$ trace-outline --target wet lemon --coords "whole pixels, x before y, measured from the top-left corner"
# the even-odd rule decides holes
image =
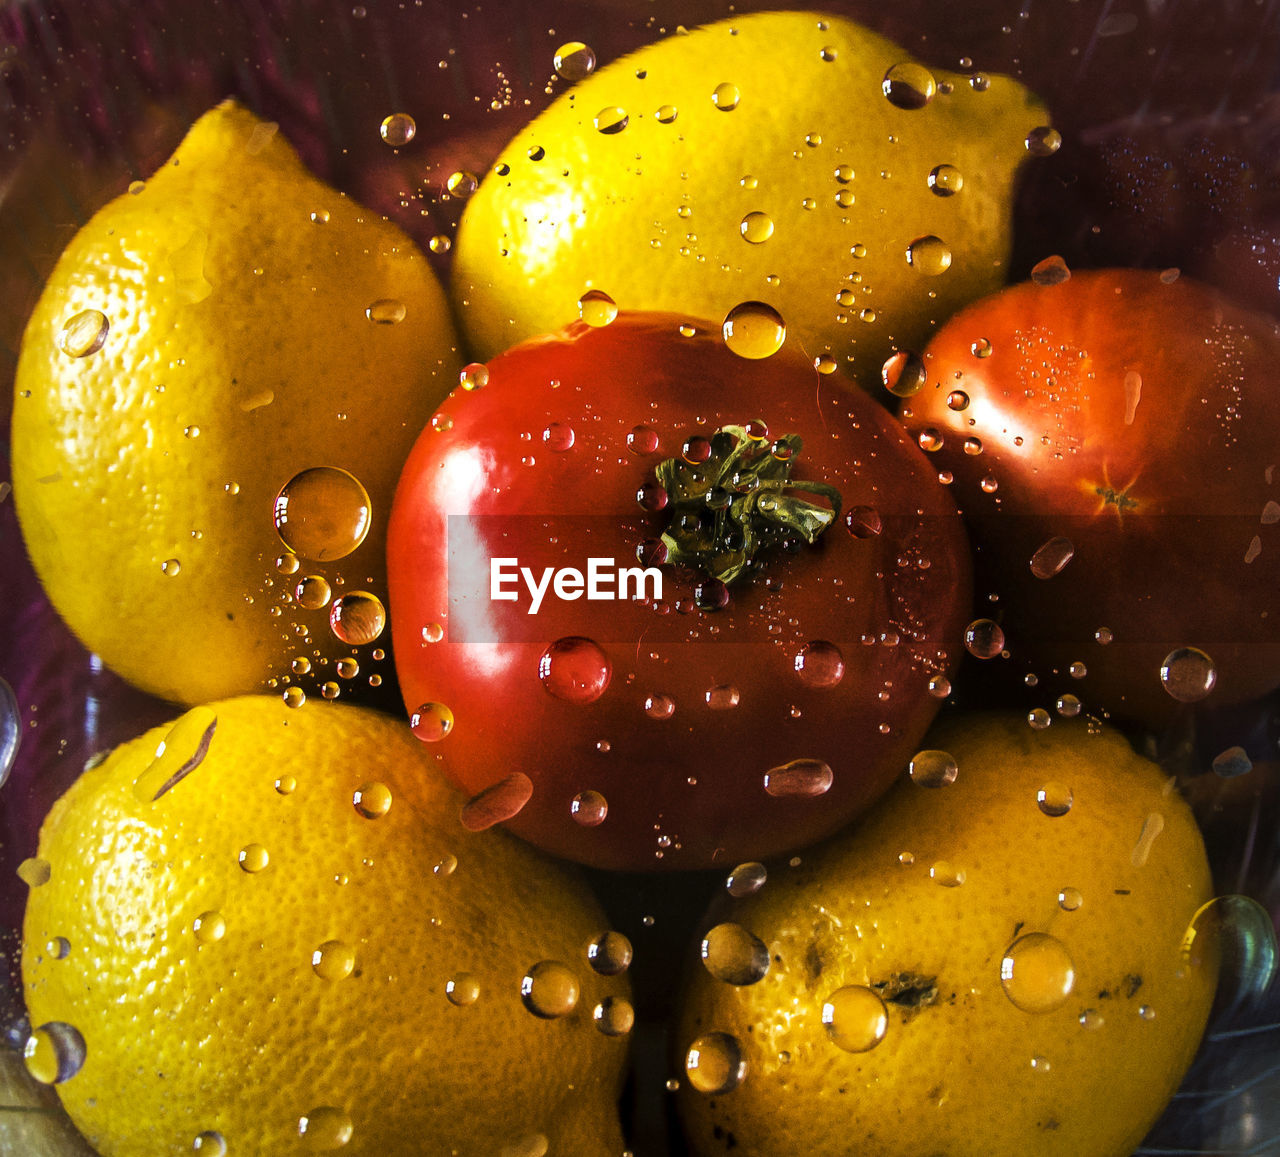
[[[314,700],[296,711],[267,696],[248,696],[204,706],[123,746],[85,773],[51,811],[38,850],[49,878],[30,892],[24,927],[23,976],[32,1029],[26,1066],[41,1081],[54,1082],[73,1121],[103,1157],[188,1154],[203,1136],[210,1152],[268,1154],[338,1149],[349,1157],[553,1152],[614,1157],[623,1149],[615,1105],[628,1039],[599,1029],[602,1004],[614,1025],[629,996],[626,973],[604,976],[592,964],[592,948],[608,930],[602,915],[577,878],[497,830],[470,834],[459,823],[459,805],[408,728],[366,708]]]
[[[1122,1157],[1132,1152],[1169,1098],[1197,1048],[1214,994],[1217,954],[1207,937],[1187,936],[1211,888],[1203,845],[1188,808],[1158,767],[1135,755],[1120,735],[1083,721],[1034,730],[1021,718],[981,714],[949,721],[930,734],[928,755],[946,754],[956,774],[926,786],[907,778],[857,830],[805,855],[798,866],[771,872],[764,887],[720,913],[765,947],[768,969],[730,984],[696,966],[676,1036],[682,1073],[681,1105],[694,1153],[722,1153],[728,1136],[752,1156],[845,1154],[853,1137],[859,1151],[887,1155]]]
[[[27,547],[53,604],[87,646],[127,680],[152,693],[187,704],[266,687],[304,654],[321,680],[334,678],[324,664],[352,651],[330,631],[327,607],[303,608],[294,597],[298,580],[315,573],[376,595],[383,590],[382,531],[400,461],[439,399],[457,380],[455,337],[443,294],[425,258],[399,230],[312,177],[274,127],[229,102],[202,116],[162,170],[103,208],[73,239],[49,279],[24,334],[17,373],[12,438],[13,491]]]
[[[682,310],[720,320],[741,303],[760,302],[782,315],[788,339],[811,357],[833,359],[871,386],[891,350],[920,348],[938,321],[1004,283],[1010,244],[1011,189],[1030,131],[1045,124],[1047,111],[1023,86],[1005,76],[976,77],[926,69],[893,43],[847,20],[804,12],[772,12],[732,18],[646,47],[582,79],[518,134],[468,203],[455,247],[454,292],[473,351],[486,358],[520,339],[557,328],[576,317],[584,293],[604,293],[621,309]]]

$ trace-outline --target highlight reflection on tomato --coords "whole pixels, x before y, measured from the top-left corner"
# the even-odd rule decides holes
[[[1280,499],[1275,433],[1280,426],[1280,397],[1274,386],[1280,339],[1273,321],[1239,307],[1221,294],[1171,270],[1079,272],[1060,284],[1022,284],[969,307],[940,331],[925,353],[927,385],[902,408],[909,428],[932,447],[935,467],[954,476],[954,492],[974,535],[982,588],[996,593],[1011,654],[1020,668],[1036,675],[1046,696],[1071,692],[1092,708],[1158,727],[1182,704],[1202,700],[1218,706],[1255,699],[1280,684],[1280,624],[1274,595],[1280,582]]]
[[[561,333],[522,344],[467,376],[422,434],[402,476],[389,533],[394,650],[405,705],[447,774],[476,799],[479,823],[509,818],[510,829],[555,853],[598,866],[639,870],[731,865],[809,844],[861,812],[905,767],[946,692],[970,608],[968,543],[952,500],[889,414],[788,347],[768,359],[747,360],[729,351],[717,327],[674,315],[622,314],[602,329],[576,323]],[[584,597],[592,558],[605,588],[618,595],[624,568],[653,567],[663,583],[607,600]]]

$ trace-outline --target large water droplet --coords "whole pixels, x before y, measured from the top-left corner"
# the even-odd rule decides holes
[[[1048,540],[1037,548],[1030,561],[1030,570],[1034,577],[1043,580],[1048,580],[1061,572],[1074,556],[1074,545],[1070,539],[1059,535]]]
[[[593,118],[593,124],[597,131],[606,135],[612,135],[622,132],[627,126],[629,122],[629,115],[623,108],[615,106],[608,106],[598,111]]]
[[[690,1046],[685,1057],[685,1068],[690,1084],[696,1091],[706,1094],[724,1094],[737,1087],[747,1075],[747,1063],[739,1041],[732,1035],[722,1032],[712,1032],[697,1038]]]
[[[352,793],[352,804],[358,814],[368,819],[376,819],[386,815],[392,806],[393,798],[391,790],[386,784],[379,781],[370,781],[363,784]]]
[[[625,998],[609,996],[604,998],[593,1010],[593,1020],[598,1030],[604,1035],[613,1037],[625,1035],[631,1031],[635,1021],[635,1013],[632,1005]]]
[[[883,365],[881,374],[883,383],[886,389],[895,396],[903,398],[910,397],[919,392],[926,382],[927,374],[923,360],[915,354],[904,351],[898,351],[889,357]]]
[[[222,940],[226,933],[227,923],[224,917],[218,912],[213,909],[202,913],[194,919],[192,926],[193,933],[197,941],[203,944],[212,944]]]
[[[743,926],[736,923],[727,922],[716,925],[707,932],[701,944],[701,957],[704,966],[713,977],[735,986],[747,986],[759,982],[768,972],[770,961],[767,945]]]
[[[714,88],[711,98],[715,107],[721,111],[731,111],[737,107],[740,100],[740,92],[735,84],[724,82]]]
[[[375,300],[365,310],[367,319],[377,325],[390,326],[396,325],[403,321],[407,315],[407,308],[404,302],[398,299],[385,298]]]
[[[786,336],[786,325],[780,313],[767,303],[756,301],[747,301],[734,306],[726,315],[722,324],[722,337],[729,349],[737,355],[748,359],[757,360],[772,356],[783,346]]]
[[[963,175],[959,169],[949,164],[941,164],[934,167],[928,175],[928,186],[935,195],[942,197],[950,197],[960,192],[963,187]]]
[[[538,663],[538,677],[547,692],[557,698],[574,704],[584,704],[593,702],[602,696],[610,682],[612,667],[608,656],[593,640],[578,636],[571,636],[555,640],[542,654]]]
[[[770,770],[764,774],[764,787],[767,793],[777,798],[811,798],[825,794],[831,787],[833,780],[833,771],[824,761],[802,757]]]
[[[385,143],[393,147],[402,147],[410,143],[414,138],[417,128],[415,119],[407,113],[394,113],[385,117],[380,125],[380,136]]]
[[[911,780],[922,787],[936,788],[948,785],[954,782],[958,773],[958,766],[953,756],[947,751],[928,749],[917,752],[910,761],[908,769]]]
[[[810,686],[823,688],[832,687],[840,682],[845,672],[845,663],[840,649],[833,643],[819,640],[807,643],[793,658],[793,668],[802,682]]]
[[[1188,703],[1200,701],[1209,695],[1215,687],[1217,678],[1216,667],[1208,654],[1196,647],[1180,647],[1168,654],[1160,666],[1160,681],[1167,693],[1180,702]]]
[[[468,972],[458,972],[445,983],[445,991],[446,999],[452,1004],[458,1007],[465,1007],[475,1003],[480,996],[481,988],[478,978]]]
[[[1220,1020],[1224,1024],[1245,1008],[1255,1004],[1270,991],[1279,959],[1275,926],[1267,909],[1252,898],[1242,895],[1223,895],[1200,906],[1189,924],[1181,945],[1182,960],[1193,969],[1221,964],[1218,997],[1221,1009]]]
[[[238,854],[238,863],[242,870],[250,874],[256,874],[261,872],[269,866],[269,853],[263,845],[258,843],[250,843],[243,847]]]
[[[563,44],[555,51],[553,58],[553,66],[557,74],[564,79],[573,82],[583,80],[595,70],[597,60],[596,55],[588,45],[579,41],[571,41]]]
[[[341,641],[352,646],[361,646],[372,642],[380,636],[386,625],[386,611],[380,599],[369,591],[352,591],[334,600],[330,608],[330,627],[334,635]]]
[[[109,331],[109,321],[103,313],[94,309],[88,309],[77,313],[66,321],[58,337],[59,348],[68,356],[77,358],[88,356],[99,351],[104,344]]]
[[[66,1022],[47,1022],[32,1031],[24,1046],[24,1060],[27,1070],[36,1081],[48,1085],[59,1084],[72,1078],[82,1069],[86,1056],[85,1041],[79,1030]]]
[[[951,266],[953,255],[948,245],[935,235],[926,235],[917,238],[908,245],[906,252],[906,259],[913,269],[926,276],[937,276],[947,271]]]
[[[336,981],[347,978],[354,970],[356,961],[355,948],[339,940],[327,940],[320,945],[312,952],[311,965],[317,976],[329,981]]]
[[[966,628],[964,636],[964,645],[969,652],[979,659],[990,659],[999,656],[1003,651],[1005,644],[1005,636],[1000,626],[991,619],[982,618],[973,621]]]
[[[769,240],[774,232],[774,222],[768,214],[760,211],[754,211],[746,214],[740,222],[740,232],[742,237],[751,244],[760,244]]]
[[[329,1106],[319,1106],[299,1117],[298,1132],[305,1148],[311,1151],[331,1151],[340,1149],[349,1143],[354,1132],[352,1119],[343,1109]]]
[[[452,710],[442,703],[430,702],[420,705],[409,717],[411,731],[420,741],[432,743],[441,741],[452,731],[454,724],[454,716]]]
[[[371,506],[368,493],[358,479],[345,470],[335,467],[316,467],[299,472],[279,491],[274,504],[274,523],[280,538],[292,552],[304,558],[319,561],[335,560],[350,554],[365,540],[370,524]]]
[[[882,1041],[888,1029],[887,1009],[881,997],[871,988],[852,984],[836,990],[824,1001],[821,1011],[821,1019],[832,1042],[845,1051],[856,1053],[870,1050]]]
[[[633,947],[629,939],[621,933],[609,929],[593,938],[586,948],[587,959],[593,971],[601,975],[610,976],[617,975],[627,970],[633,958]]]
[[[767,879],[767,869],[763,863],[752,861],[737,865],[726,879],[725,887],[731,897],[740,898],[755,894],[763,887]]]
[[[1062,817],[1070,811],[1073,804],[1073,793],[1069,786],[1057,781],[1049,781],[1037,790],[1037,803],[1040,811],[1047,816],[1054,818]]]
[[[477,832],[514,818],[525,806],[533,794],[533,782],[524,772],[514,772],[483,790],[468,800],[461,809],[460,818],[463,827],[470,831]]]
[[[520,991],[523,1004],[531,1013],[543,1019],[555,1019],[566,1015],[572,1011],[576,1005],[580,994],[580,987],[577,975],[566,965],[556,960],[544,960],[533,965],[522,979]]]
[[[570,813],[575,822],[584,827],[597,827],[606,820],[608,809],[607,798],[601,793],[594,790],[586,790],[576,794],[570,804]]]
[[[1007,997],[1018,1009],[1033,1013],[1045,1013],[1062,1006],[1071,994],[1075,981],[1074,965],[1064,945],[1054,937],[1044,933],[1030,933],[1015,940],[1006,950],[1000,963],[1000,979]]]
[[[922,65],[907,61],[893,66],[886,72],[882,84],[884,94],[894,106],[906,110],[918,110],[924,108],[932,99],[937,91],[937,83],[932,73]]]

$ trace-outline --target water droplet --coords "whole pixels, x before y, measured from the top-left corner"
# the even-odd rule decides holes
[[[403,321],[407,314],[407,308],[403,301],[396,299],[377,299],[366,308],[366,317],[376,325],[396,325]]]
[[[661,720],[669,719],[675,711],[675,703],[673,698],[669,695],[660,692],[646,696],[643,706],[645,714],[651,718]]]
[[[574,1009],[581,993],[577,974],[566,965],[556,960],[543,960],[533,965],[522,979],[520,989],[522,1002],[530,1012],[542,1019],[555,1019],[566,1015]]]
[[[352,797],[352,805],[360,815],[368,819],[377,819],[387,814],[391,807],[393,800],[392,792],[386,784],[378,781],[371,781],[363,784],[354,791]]]
[[[633,957],[633,948],[629,939],[623,934],[610,930],[602,933],[594,938],[587,946],[586,955],[591,968],[600,975],[611,976],[625,972],[630,965]]]
[[[967,409],[970,403],[970,398],[968,394],[961,390],[953,390],[948,395],[946,401],[947,407],[953,411],[957,412],[961,412]]]
[[[543,443],[554,452],[565,452],[573,446],[575,439],[575,432],[570,424],[559,422],[552,422],[544,430],[542,436]]]
[[[452,1004],[458,1007],[465,1007],[474,1003],[479,998],[481,987],[478,978],[468,972],[458,972],[446,982],[445,991],[446,999]]]
[[[1028,712],[1027,719],[1029,725],[1035,730],[1043,730],[1049,727],[1052,723],[1052,719],[1048,711],[1043,708],[1036,708]]]
[[[575,822],[584,827],[597,827],[607,818],[608,804],[605,796],[596,790],[586,790],[574,796],[570,805],[570,813]]]
[[[497,1152],[496,1157],[546,1157],[549,1149],[549,1141],[547,1137],[540,1133],[522,1135],[509,1144],[505,1145]]]
[[[1031,279],[1037,286],[1048,287],[1058,285],[1063,283],[1070,279],[1070,271],[1062,256],[1055,255],[1044,259],[1036,264],[1031,271]]]
[[[835,644],[821,640],[808,642],[793,658],[793,667],[800,680],[809,686],[825,688],[834,686],[841,681],[845,673],[845,665],[842,653]]]
[[[326,224],[330,221],[331,215],[328,209],[319,209],[311,212],[309,216],[311,221],[316,224]]]
[[[386,611],[380,599],[369,591],[352,591],[334,600],[330,608],[329,621],[332,632],[340,641],[352,646],[361,646],[372,642],[380,636],[386,625]]]
[[[58,344],[63,353],[74,358],[89,356],[99,351],[105,343],[109,329],[109,321],[103,313],[94,309],[87,309],[77,313],[66,321],[58,337]]]
[[[1065,815],[1070,811],[1073,804],[1073,793],[1069,786],[1057,781],[1049,781],[1037,790],[1037,803],[1040,811],[1045,815],[1053,818],[1057,818]]]
[[[415,137],[417,128],[415,119],[407,113],[394,113],[385,117],[380,124],[380,136],[385,143],[393,147],[402,147],[410,143]]]
[[[265,870],[269,863],[269,855],[266,848],[262,845],[257,843],[250,843],[240,850],[238,857],[238,863],[243,871],[250,874],[255,874]]]
[[[42,858],[32,857],[22,860],[15,871],[19,878],[31,888],[42,886],[51,878],[51,864]]]
[[[721,111],[730,111],[736,108],[740,99],[739,89],[732,83],[725,82],[717,85],[713,91],[711,98],[714,105]]]
[[[422,629],[421,634],[422,638],[425,643],[438,643],[444,638],[444,630],[442,624],[434,622],[425,625]]]
[[[1231,778],[1248,773],[1253,767],[1251,759],[1243,747],[1233,746],[1220,753],[1212,760],[1212,769],[1214,773],[1224,778]]]
[[[347,978],[354,971],[356,959],[355,950],[349,945],[339,940],[327,940],[313,951],[311,958],[312,967],[317,976],[329,981],[337,981]]]
[[[521,811],[533,794],[533,781],[523,772],[514,772],[486,788],[468,800],[461,809],[460,818],[463,827],[472,832],[482,831],[513,818]]]
[[[1179,702],[1190,703],[1199,701],[1210,695],[1216,684],[1217,674],[1215,665],[1209,655],[1196,647],[1180,647],[1167,655],[1160,667],[1160,681],[1167,693]]]
[[[746,986],[757,983],[766,975],[770,962],[768,949],[760,939],[738,923],[727,922],[716,925],[707,932],[701,943],[701,957],[704,966],[713,977],[735,986]]]
[[[300,557],[316,561],[335,560],[350,555],[364,540],[370,527],[371,505],[368,493],[358,479],[345,470],[335,467],[316,467],[301,471],[281,488],[274,501],[274,523],[280,538],[287,548]]]
[[[469,392],[483,388],[487,385],[490,377],[490,371],[484,363],[469,363],[459,373],[459,383],[462,389]]]
[[[1074,545],[1070,539],[1059,535],[1048,540],[1037,548],[1030,561],[1030,570],[1035,577],[1042,580],[1048,580],[1061,572],[1074,556]]]
[[[457,858],[451,854],[447,854],[437,863],[433,867],[433,874],[441,878],[446,878],[452,875],[456,871],[458,863]]]
[[[451,173],[446,180],[445,185],[446,191],[450,197],[461,200],[468,198],[476,191],[479,185],[479,180],[476,174],[468,170],[459,170]]]
[[[534,145],[529,148],[526,155],[533,161],[540,161],[545,158],[545,149],[539,145]]]
[[[312,610],[318,610],[328,605],[332,595],[332,589],[327,579],[320,575],[309,575],[303,577],[296,585],[294,593],[296,601],[303,609]]]
[[[747,1063],[739,1041],[729,1033],[713,1032],[697,1038],[690,1046],[685,1057],[685,1069],[691,1086],[698,1092],[710,1095],[724,1094],[736,1088],[747,1075]]]
[[[538,663],[538,676],[546,691],[555,697],[571,703],[582,704],[593,702],[601,697],[609,685],[612,669],[608,655],[593,641],[585,637],[571,636],[554,641],[542,654]]]
[[[420,705],[410,716],[409,721],[411,729],[416,738],[424,742],[432,743],[440,741],[450,733],[454,725],[454,715],[450,708],[441,703],[429,702]]]
[[[555,52],[553,58],[553,67],[560,77],[571,82],[583,80],[593,72],[597,61],[596,54],[588,45],[579,41],[572,41],[562,44]]]
[[[287,707],[294,709],[298,708],[305,704],[306,700],[306,695],[302,688],[297,686],[290,686],[283,691],[281,697]]]
[[[933,881],[941,886],[950,888],[961,886],[967,878],[965,870],[954,865],[950,861],[941,860],[934,863],[929,870],[929,876]]]
[[[1025,144],[1028,151],[1032,156],[1043,157],[1050,156],[1058,151],[1062,143],[1062,136],[1057,130],[1047,126],[1038,126],[1029,132],[1025,140]]]
[[[16,695],[11,686],[5,679],[0,678],[0,787],[6,782],[12,769],[21,743],[22,731],[19,707]]]
[[[708,707],[713,710],[729,710],[737,707],[740,701],[740,692],[735,686],[724,684],[726,685],[718,685],[707,690],[705,694],[705,699]]]
[[[895,107],[906,110],[918,110],[924,108],[937,93],[937,83],[931,72],[922,65],[908,61],[893,66],[886,72],[882,84],[883,93]]]
[[[675,121],[678,115],[678,110],[676,106],[667,104],[659,107],[655,115],[656,120],[661,124],[669,124]]]
[[[1225,895],[1214,898],[1199,908],[1188,925],[1180,949],[1183,963],[1191,968],[1216,967],[1221,962],[1218,997],[1224,1016],[1253,1005],[1270,990],[1277,971],[1278,952],[1276,930],[1268,910],[1256,900],[1244,895]]]
[[[961,191],[963,187],[963,177],[959,169],[949,164],[941,164],[934,167],[928,175],[928,187],[936,195],[942,197],[950,197]]]
[[[1150,813],[1145,819],[1137,841],[1131,853],[1131,864],[1135,867],[1142,867],[1146,865],[1155,840],[1165,827],[1165,820],[1163,815],[1159,813]]]
[[[203,1131],[194,1138],[192,1147],[194,1151],[208,1157],[226,1157],[227,1151],[227,1144],[222,1134],[216,1131]]]
[[[940,699],[944,699],[951,694],[952,687],[951,682],[945,675],[938,674],[931,677],[928,683],[928,690],[931,696]]]
[[[756,360],[768,357],[776,353],[783,346],[786,336],[786,325],[780,313],[767,303],[756,301],[747,301],[734,306],[725,317],[722,324],[722,338],[733,353],[745,358]]]
[[[760,244],[769,240],[774,232],[774,222],[768,214],[760,211],[748,212],[740,221],[740,235],[748,242],[752,244]]]
[[[612,298],[601,290],[593,289],[584,293],[578,300],[579,315],[587,325],[597,328],[606,326],[614,321],[618,313],[618,307]]]
[[[927,375],[923,360],[915,354],[904,351],[898,351],[888,358],[883,365],[881,374],[883,384],[888,391],[897,397],[906,398],[918,393],[926,383]]]
[[[1083,896],[1078,889],[1071,887],[1065,887],[1058,892],[1058,906],[1065,911],[1073,912],[1079,909],[1083,902]]]
[[[811,798],[825,794],[831,787],[833,780],[833,771],[825,762],[815,759],[801,758],[766,771],[763,779],[765,791],[776,798]]]
[[[217,715],[208,707],[197,707],[188,711],[171,726],[156,748],[153,757],[133,783],[133,793],[138,800],[148,803],[156,801],[197,768],[205,758],[213,739],[217,724]]]
[[[1003,651],[1005,644],[1004,632],[999,625],[990,619],[983,618],[972,621],[966,628],[964,635],[964,645],[969,652],[979,659],[990,659],[999,656]]]
[[[635,1023],[635,1014],[632,1006],[625,998],[609,996],[603,999],[593,1010],[593,1020],[597,1028],[602,1034],[612,1037],[623,1036],[630,1032]]]
[[[937,276],[945,272],[950,268],[953,256],[949,246],[936,236],[926,235],[917,238],[910,243],[906,251],[907,262],[916,270],[926,276]]]
[[[630,430],[625,438],[628,451],[637,455],[651,454],[657,450],[659,443],[659,437],[656,431],[646,425],[637,425]]]
[[[32,1031],[24,1046],[24,1062],[29,1073],[36,1081],[47,1085],[60,1084],[72,1078],[81,1070],[87,1055],[84,1038],[76,1028],[65,1022],[47,1022]]]
[[[211,944],[222,940],[226,933],[227,923],[224,917],[218,911],[210,910],[200,914],[193,922],[192,929],[195,937],[201,944]]]
[[[312,1151],[330,1151],[340,1149],[349,1143],[354,1132],[353,1121],[343,1109],[329,1106],[321,1106],[311,1110],[298,1119],[298,1132],[306,1148]]]
[[[928,749],[917,752],[910,761],[908,770],[911,780],[922,787],[937,788],[949,785],[955,781],[958,773],[958,766],[953,756],[947,751]]]
[[[883,999],[872,989],[858,984],[837,989],[824,1001],[821,1011],[821,1019],[832,1042],[845,1051],[856,1053],[865,1052],[875,1047],[885,1036],[888,1026],[888,1015]]]
[[[1079,1015],[1078,1021],[1081,1026],[1088,1029],[1097,1029],[1102,1027],[1105,1022],[1103,1016],[1095,1009],[1084,1009]]]
[[[624,109],[614,106],[603,108],[592,118],[594,126],[598,132],[607,135],[611,135],[619,133],[625,129],[629,122],[629,115]]]
[[[1000,979],[1006,995],[1017,1008],[1030,1013],[1046,1013],[1064,1005],[1074,988],[1075,976],[1074,965],[1064,945],[1054,937],[1043,933],[1030,933],[1016,939],[1006,950],[1000,963]]]
[[[1077,696],[1070,694],[1065,694],[1058,697],[1055,704],[1058,714],[1065,718],[1075,718],[1082,712],[1082,704]]]
[[[52,959],[59,960],[65,959],[69,955],[71,946],[69,940],[64,937],[59,936],[51,939],[46,945],[45,951]]]
[[[443,254],[448,252],[452,246],[452,241],[446,234],[436,234],[429,239],[428,246],[431,252],[435,254]]]

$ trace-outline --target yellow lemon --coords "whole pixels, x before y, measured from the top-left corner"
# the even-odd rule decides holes
[[[912,763],[912,773],[858,829],[774,872],[758,892],[722,911],[703,942],[703,967],[695,967],[676,1040],[685,1069],[680,1103],[695,1154],[723,1153],[729,1136],[752,1157],[865,1153],[881,1156],[1126,1157],[1140,1141],[1178,1084],[1200,1040],[1214,994],[1218,955],[1201,909],[1212,896],[1204,848],[1190,811],[1161,769],[1136,755],[1119,734],[1082,721],[1034,731],[1023,718],[980,715],[948,721]]]
[[[17,371],[12,434],[13,488],[24,539],[53,604],[86,645],[122,676],[148,692],[187,704],[258,689],[302,666],[333,682],[335,661],[372,640],[380,604],[357,598],[361,619],[333,612],[341,639],[329,627],[334,595],[364,592],[381,600],[385,518],[401,460],[439,399],[457,381],[458,357],[446,299],[425,258],[399,230],[313,178],[275,128],[229,102],[202,116],[162,170],[100,210],[73,239],[49,279],[24,334]],[[320,578],[299,598],[298,584]]]
[[[314,701],[295,711],[268,696],[246,696],[203,706],[122,746],[76,781],[44,823],[24,927],[23,980],[33,1030],[25,1061],[36,1078],[55,1083],[70,1117],[103,1157],[157,1157],[202,1151],[267,1155],[339,1148],[346,1157],[562,1153],[614,1157],[623,1149],[616,1107],[629,1021],[626,952],[578,878],[499,831],[468,832],[459,822],[459,805],[408,728],[364,707]]]
[[[610,64],[574,86],[516,136],[468,203],[458,234],[453,286],[466,335],[486,359],[519,339],[557,328],[580,314],[593,324],[608,319],[606,297],[619,308],[677,310],[720,319],[742,303],[760,302],[782,318],[790,340],[823,365],[851,370],[868,386],[892,350],[914,350],[956,308],[1003,285],[1010,246],[1011,190],[1029,138],[1037,152],[1053,146],[1045,108],[1022,86],[1008,77],[929,71],[895,44],[847,20],[804,12],[769,12],[738,17],[671,37]]]

